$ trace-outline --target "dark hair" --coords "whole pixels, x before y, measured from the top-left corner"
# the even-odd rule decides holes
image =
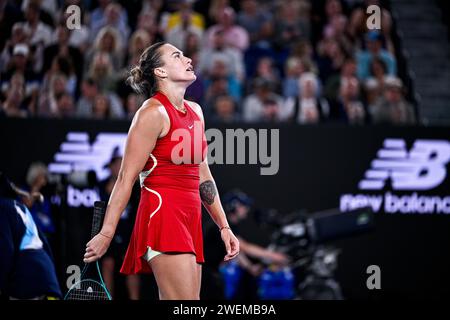
[[[137,93],[145,95],[147,98],[155,94],[158,88],[157,84],[157,80],[154,73],[155,69],[162,66],[163,64],[161,57],[160,47],[168,42],[161,41],[154,44],[149,47],[144,51],[140,57],[139,64],[130,70],[130,75],[126,81]]]
[[[73,98],[71,94],[66,91],[60,93],[58,93],[55,95],[55,99],[58,104],[62,98],[67,97],[69,97],[73,102]]]
[[[1,171],[0,172],[0,197],[7,198],[15,199],[17,196],[16,192],[14,190],[11,185],[11,183],[7,176]]]
[[[263,105],[265,106],[274,105],[278,105],[277,101],[272,97],[270,97],[268,98],[263,101]]]
[[[70,77],[72,73],[73,69],[73,65],[71,59],[63,56],[59,56],[59,55],[54,58],[59,68],[61,73],[63,73],[65,76]]]
[[[377,62],[381,66],[385,74],[387,74],[388,71],[386,63],[380,58],[378,57],[374,57],[371,62],[370,67],[370,71],[371,75],[374,75],[374,66]]]

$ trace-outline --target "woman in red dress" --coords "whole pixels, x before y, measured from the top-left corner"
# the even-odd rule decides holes
[[[120,172],[110,198],[101,232],[88,242],[84,258],[84,262],[92,262],[100,258],[108,248],[121,215],[129,200],[133,184],[139,176],[141,188],[141,196],[134,229],[122,267],[121,272],[126,274],[153,273],[157,282],[160,299],[199,299],[201,279],[201,265],[204,261],[201,219],[201,204],[203,204],[218,227],[226,249],[225,262],[237,256],[239,252],[239,242],[229,227],[214,181],[208,166],[206,154],[207,146],[204,130],[204,121],[201,107],[197,103],[184,100],[185,90],[196,78],[190,59],[175,47],[167,43],[159,42],[147,48],[141,56],[139,65],[132,69],[128,80],[135,90],[149,97],[138,110],[130,126]]]

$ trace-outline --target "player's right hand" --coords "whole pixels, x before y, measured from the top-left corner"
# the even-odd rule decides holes
[[[95,236],[87,243],[86,248],[86,249],[83,261],[86,263],[89,263],[94,262],[102,257],[106,252],[109,246],[112,239],[112,237],[110,238],[100,233]]]

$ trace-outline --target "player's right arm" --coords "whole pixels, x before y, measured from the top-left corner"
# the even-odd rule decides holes
[[[121,215],[129,201],[132,189],[137,177],[143,168],[147,160],[164,128],[164,116],[160,108],[162,108],[157,101],[151,99],[146,101],[133,118],[128,134],[126,142],[125,150],[118,177],[113,188],[108,204],[102,228],[99,234],[90,240],[86,246],[86,252],[84,256],[84,262],[88,263],[99,259],[106,251],[114,234]]]

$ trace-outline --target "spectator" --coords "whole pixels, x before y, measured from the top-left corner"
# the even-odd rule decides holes
[[[150,38],[150,43],[154,43],[158,41],[163,40],[162,34],[163,33],[159,31],[158,26],[156,20],[156,13],[153,11],[141,11],[138,17],[137,28],[137,30],[145,30]]]
[[[173,26],[169,27],[165,34],[165,40],[178,48],[183,51],[187,50],[186,49],[186,41],[189,34],[193,34],[200,38],[202,38],[204,27],[201,23],[195,24],[196,19],[191,17],[195,14],[189,6],[184,8],[178,13],[181,20]],[[169,25],[172,23],[169,17]]]
[[[118,32],[115,28],[108,26],[104,26],[95,37],[94,44],[91,50],[88,50],[86,60],[86,70],[88,67],[88,62],[92,61],[93,57],[98,53],[105,53],[109,56],[112,63],[113,69],[116,73],[122,66],[123,62],[123,45],[121,42],[121,38]]]
[[[95,81],[91,78],[87,78],[82,82],[81,91],[81,95],[78,101],[76,109],[76,115],[79,117],[90,117],[92,113],[93,107],[94,102],[95,98],[99,92],[98,87]]]
[[[214,47],[216,33],[220,30],[223,34],[225,46],[237,49],[243,53],[249,46],[249,36],[247,31],[243,28],[235,23],[235,11],[231,7],[227,7],[219,11],[218,18],[218,23],[214,25],[207,29],[205,37],[205,46],[209,48]]]
[[[348,33],[357,48],[362,49],[364,40],[364,35],[369,31],[367,28],[367,20],[366,9],[371,5],[375,5],[381,8],[381,24],[382,28],[379,30],[382,34],[385,41],[387,50],[392,54],[396,53],[395,52],[393,42],[391,38],[392,26],[393,24],[391,15],[389,11],[385,8],[383,6],[379,0],[365,0],[361,3],[356,5],[352,12],[351,12],[349,25],[348,28]]]
[[[23,0],[21,6],[22,11],[26,11],[28,5],[32,2],[38,3],[40,7],[40,13],[43,17],[42,18],[44,23],[48,25],[52,25],[56,18],[57,12],[57,7],[58,5],[57,0],[38,0],[40,1],[32,0]]]
[[[7,41],[9,36],[11,35],[11,31],[13,27],[13,25],[19,21],[23,20],[22,13],[17,3],[10,1],[2,1],[0,5],[0,52],[4,50]],[[5,70],[0,70],[0,72]]]
[[[65,92],[55,97],[57,98],[56,99],[56,112],[52,115],[56,118],[62,119],[65,118],[72,118],[75,114],[75,109],[74,102],[72,97],[69,93]]]
[[[6,40],[5,46],[0,56],[0,72],[5,72],[10,61],[13,55],[13,51],[15,46],[20,44],[27,45],[29,40],[29,35],[26,27],[23,22],[17,22],[13,25],[10,39]]]
[[[341,45],[335,39],[329,38],[331,39],[325,39],[318,44],[318,62],[319,74],[321,81],[325,83],[327,79],[334,75],[338,74],[341,69],[343,64],[346,59],[346,55]]]
[[[27,33],[30,35],[29,43],[32,49],[32,53],[33,69],[36,73],[40,73],[42,69],[43,65],[43,51],[46,46],[50,45],[52,38],[52,29],[40,21],[40,8],[38,4],[34,2],[30,2],[26,9],[25,13]]]
[[[334,102],[338,100],[339,92],[341,87],[341,83],[344,79],[356,77],[356,61],[353,57],[348,57],[345,61],[342,66],[339,74],[335,73],[326,80],[324,91],[324,97],[330,101]],[[333,116],[337,116],[334,113]]]
[[[357,61],[357,70],[358,78],[362,80],[366,80],[370,75],[370,67],[373,59],[377,57],[381,59],[385,64],[387,68],[387,75],[394,76],[396,75],[396,61],[393,55],[382,47],[383,36],[380,32],[376,31],[369,31],[366,36],[366,40],[367,50],[358,51],[356,55]]]
[[[360,87],[359,80],[355,77],[346,77],[341,80],[340,86],[340,92],[338,100],[338,107],[337,107],[340,112],[340,119],[347,123],[352,124],[363,124],[367,123],[367,117],[365,108],[363,103],[360,98]]]
[[[74,71],[74,67],[72,61],[69,57],[65,56],[61,56],[57,55],[53,60],[51,64],[50,70],[48,70],[44,77],[43,82],[41,87],[45,91],[49,86],[50,81],[54,75],[61,74],[65,76],[67,81],[66,86],[67,91],[74,97],[75,97],[77,90],[77,86],[78,80],[77,76]]]
[[[229,123],[234,123],[239,121],[240,119],[239,115],[237,111],[236,104],[232,97],[226,95],[222,95],[215,99],[213,107],[214,111],[212,117],[211,115],[211,120],[216,122]]]
[[[278,123],[282,120],[281,111],[281,107],[278,103],[278,101],[272,98],[269,98],[263,101],[263,111],[262,122],[273,123]]]
[[[126,11],[118,4],[110,0],[98,0],[98,8],[94,9],[91,14],[90,20],[90,24],[91,42],[98,33],[100,29],[107,25],[117,28],[123,38],[122,44],[124,45],[128,35],[127,33],[128,29],[128,16]]]
[[[57,113],[57,106],[56,97],[61,95],[68,91],[68,83],[67,78],[64,74],[60,73],[55,73],[50,75],[49,76],[46,81],[49,84],[44,87],[45,88],[41,94],[39,101],[38,115],[42,117],[50,117]]]
[[[372,60],[370,68],[370,76],[365,82],[365,87],[367,99],[368,104],[372,104],[381,96],[384,89],[385,81],[389,76],[387,76],[387,68],[385,64],[381,59],[377,57]]]
[[[96,97],[101,93],[97,83],[94,79],[88,77],[83,81],[81,91],[81,96],[78,102],[76,110],[76,114],[78,117],[87,118],[93,117],[94,111],[94,105]],[[110,106],[111,118],[124,118],[124,111],[121,103],[118,97],[113,93],[110,92],[105,94],[108,98]]]
[[[178,2],[179,6],[177,10],[173,13],[168,15],[167,19],[165,23],[163,21],[162,29],[169,33],[173,28],[179,27],[185,24],[192,26],[192,28],[203,32],[205,28],[205,23],[203,15],[199,13],[194,11],[192,8],[193,1],[189,0],[182,0]]]
[[[144,100],[142,96],[135,93],[132,93],[127,96],[125,105],[126,117],[127,119],[131,120],[144,101]]]
[[[230,1],[228,0],[212,0],[208,11],[208,18],[212,23],[216,22],[220,20],[219,16],[224,9],[230,6]]]
[[[209,84],[205,93],[204,102],[204,112],[206,117],[210,117],[214,110],[215,101],[218,96],[225,95],[230,95],[229,91],[228,82],[227,78],[223,76],[214,76],[209,80]]]
[[[298,82],[299,78],[304,71],[304,65],[301,59],[295,56],[290,56],[292,57],[288,58],[285,64],[285,76],[282,82],[282,89],[283,97],[286,98],[294,97],[299,95]]]
[[[111,109],[110,102],[107,96],[103,95],[104,94],[100,94],[95,97],[93,107],[92,119],[96,119],[103,120],[110,118],[111,118]]]
[[[269,10],[265,6],[260,6],[256,0],[244,0],[240,2],[241,10],[238,14],[237,19],[237,23],[244,28],[245,28],[249,35],[249,40],[251,45],[257,45],[261,41],[265,39],[263,32],[267,25],[271,23],[273,17]]]
[[[228,65],[226,65],[225,61],[219,59],[215,61],[210,74],[212,78],[222,78],[220,77],[226,78],[227,82],[227,90],[230,95],[237,101],[241,101],[241,84],[239,80],[232,74],[230,72]],[[209,84],[208,79],[205,83],[205,87],[208,88]]]
[[[299,41],[293,45],[291,55],[297,57],[301,59],[305,62],[309,62],[311,64],[314,57],[314,51],[311,42],[307,40],[302,40],[300,41]],[[311,70],[309,71],[313,72],[315,71]]]
[[[298,82],[300,95],[297,97],[287,99],[285,107],[288,118],[292,122],[304,124],[318,123],[325,120],[329,114],[329,104],[324,98],[318,97],[319,84],[319,80],[315,74],[309,72],[305,72],[300,77]]]
[[[97,52],[94,56],[89,67],[88,72],[88,77],[92,78],[96,83],[99,88],[103,91],[113,91],[115,87],[116,83],[115,75],[111,58],[107,53],[103,52]]]
[[[128,44],[128,57],[133,57],[140,56],[147,47],[152,43],[152,39],[148,32],[146,30],[142,29],[137,29],[132,35]]]
[[[274,37],[273,42],[276,48],[283,50],[290,49],[297,42],[308,38],[310,33],[309,26],[309,22],[307,17],[300,15],[305,8],[304,3],[290,0],[292,1],[282,1],[278,9],[274,24]]]
[[[27,112],[22,106],[24,98],[23,88],[17,86],[13,86],[7,93],[6,100],[2,104],[2,110],[5,116],[10,117],[18,117],[22,118],[27,117]]]
[[[342,1],[338,0],[327,0],[325,1],[315,1],[310,3],[313,5],[313,12],[312,14],[314,18],[312,21],[312,27],[314,31],[313,36],[313,41],[316,42],[323,36],[323,32],[326,25],[330,23],[333,19],[335,17],[342,15],[344,12]]]
[[[83,67],[84,59],[82,54],[80,50],[76,47],[72,46],[69,42],[71,31],[67,28],[65,24],[59,24],[54,33],[54,38],[56,38],[57,43],[47,46],[44,50],[44,54],[43,73],[47,72],[48,70],[52,68],[52,64],[56,57],[63,57],[67,62],[70,66],[70,71],[65,72],[67,77],[70,78],[72,74],[76,80],[74,84],[74,91],[70,93],[75,93],[75,87],[79,88],[78,79],[82,80],[81,79],[83,72]],[[65,71],[59,70],[63,72]]]
[[[38,75],[33,71],[29,58],[29,47],[25,44],[17,44],[13,50],[13,54],[12,58],[9,62],[5,72],[0,75],[0,77],[2,92],[5,92],[10,85],[11,80],[14,74],[21,74],[24,79],[25,92],[24,93],[25,97],[27,97],[37,93],[38,92],[40,83]]]
[[[141,13],[144,12],[152,12],[155,16],[155,21],[159,23],[161,12],[162,14],[161,9],[162,9],[164,5],[164,1],[162,0],[143,0],[142,2]]]
[[[343,9],[342,4],[340,0],[326,0],[325,7],[325,16],[326,22],[329,22],[334,18],[343,14]]]
[[[256,73],[255,77],[261,78],[267,80],[267,81],[272,83],[277,84],[280,82],[280,74],[274,63],[273,59],[269,57],[263,57],[258,60],[256,69]],[[275,88],[277,92],[279,88]]]
[[[235,77],[238,81],[242,81],[245,78],[242,53],[238,50],[227,45],[224,32],[220,30],[216,30],[212,36],[212,43],[211,47],[204,48],[200,53],[198,71],[206,77],[211,76],[212,70],[217,60],[223,61],[227,67],[231,76]]]
[[[61,8],[59,15],[60,17],[59,24],[66,24],[68,20],[72,13],[67,13],[67,8],[71,5],[78,5],[81,9],[80,11],[81,15],[80,20],[81,24],[74,29],[70,30],[69,45],[73,47],[78,48],[83,54],[87,50],[90,44],[90,30],[85,21],[86,20],[85,16],[86,8],[83,9],[82,0],[70,0],[65,3]],[[57,41],[54,38],[53,41]]]
[[[416,122],[414,111],[412,105],[405,100],[403,93],[403,83],[398,77],[390,77],[385,80],[385,87],[383,95],[372,105],[369,108],[372,118],[374,124],[389,124],[408,125],[415,124]]]
[[[185,52],[185,56],[189,56],[192,60],[192,56],[200,51],[201,43],[201,37],[194,33],[188,33],[186,36],[186,41],[184,50]]]
[[[249,95],[244,99],[243,106],[243,119],[247,122],[254,122],[263,121],[264,117],[264,101],[268,100],[269,98],[276,101],[279,106],[283,106],[283,98],[274,92],[273,89],[274,85],[266,80],[257,77],[254,81],[254,93]],[[280,113],[284,115],[284,112],[280,112]]]
[[[353,51],[353,43],[351,39],[348,35],[346,29],[347,31],[348,20],[345,15],[341,14],[342,15],[337,15],[333,16],[328,24],[324,27],[323,34],[323,39],[332,39],[336,40],[346,53],[349,53]]]
[[[126,45],[129,36],[130,30],[128,26],[128,19],[126,11],[122,8],[120,4],[112,2],[105,7],[103,15],[99,21],[91,24],[91,41],[97,36],[101,29],[107,26],[111,27],[117,30],[120,40],[121,49],[124,49]],[[99,2],[101,3],[105,1],[104,0]]]

